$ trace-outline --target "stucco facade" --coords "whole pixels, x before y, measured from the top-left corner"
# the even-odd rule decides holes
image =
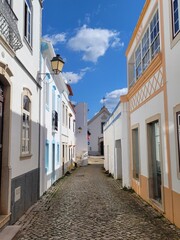
[[[126,97],[129,101],[130,121],[130,150],[131,162],[130,166],[131,174],[131,183],[132,187],[139,195],[167,217],[171,221],[180,226],[179,210],[180,198],[179,161],[179,139],[178,130],[179,128],[178,115],[179,107],[178,80],[180,72],[178,67],[180,46],[179,43],[179,31],[174,35],[172,35],[173,31],[173,9],[174,5],[173,1],[160,1],[146,1],[138,22],[135,29],[126,52],[128,69],[128,93]]]
[[[113,112],[108,119],[104,126],[104,165],[105,169],[109,171],[114,177],[116,179],[121,179],[122,181],[122,186],[125,187],[129,188],[130,186],[130,174],[129,168],[130,164],[129,157],[129,133],[128,135],[129,125],[128,119],[129,113],[128,106],[128,102],[119,102]]]
[[[88,139],[87,120],[87,104],[85,103],[79,103],[75,106],[76,118],[76,125],[75,123],[76,129],[75,128],[76,136],[76,157],[77,163],[81,164],[82,165],[87,165],[88,163]]]
[[[0,32],[0,77],[1,99],[1,145],[0,168],[1,172],[0,181],[1,186],[0,217],[0,228],[11,219],[11,223],[15,222],[30,206],[36,202],[39,196],[39,117],[40,86],[38,82],[37,75],[40,68],[40,47],[41,25],[41,18],[42,2],[37,1],[30,1],[30,5],[21,0],[18,4],[8,5],[6,1],[0,1],[0,17],[4,24]],[[26,29],[27,22],[24,17],[28,10],[31,14],[33,8],[35,13],[30,20],[30,28]],[[9,31],[4,31],[7,27]]]

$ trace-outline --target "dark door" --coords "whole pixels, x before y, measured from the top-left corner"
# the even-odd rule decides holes
[[[100,144],[100,149],[102,157],[104,154],[104,143],[103,140]]]

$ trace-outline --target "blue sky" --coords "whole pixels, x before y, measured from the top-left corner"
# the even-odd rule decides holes
[[[126,93],[127,89],[127,72],[125,52],[138,19],[144,4],[146,0],[52,0],[45,0],[43,4],[43,37],[52,41],[56,53],[59,53],[65,61],[63,72],[63,76],[71,85],[74,95],[71,99],[74,103],[83,102],[87,102],[89,111],[88,114],[88,119],[92,118],[103,106],[102,100],[105,96],[105,105],[111,112],[118,102],[120,95]]]

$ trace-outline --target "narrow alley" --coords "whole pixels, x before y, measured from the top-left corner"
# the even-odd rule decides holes
[[[106,240],[128,239],[149,240],[166,240],[180,239],[180,231],[146,203],[141,200],[135,193],[121,189],[120,181],[108,176],[103,170],[102,159],[95,158],[89,160],[89,165],[85,167],[80,167],[73,171],[70,175],[65,177],[58,182],[34,205],[32,209],[21,218],[16,224],[21,225],[21,229],[15,239],[24,240],[55,240],[59,239],[66,240]]]

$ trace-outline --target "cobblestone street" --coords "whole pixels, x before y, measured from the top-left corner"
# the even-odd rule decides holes
[[[96,164],[91,164],[85,167],[78,168],[70,175],[63,178],[45,194],[31,210],[27,213],[16,223],[22,226],[20,231],[15,239],[24,240],[36,239],[39,240],[55,240],[59,239],[66,240],[104,240],[130,239],[147,240],[166,240],[180,239],[180,231],[171,224],[163,217],[144,202],[134,193],[127,191],[121,189],[120,181],[115,180],[104,173],[102,164],[98,164],[97,159],[94,160]],[[94,161],[91,158],[91,163]]]

